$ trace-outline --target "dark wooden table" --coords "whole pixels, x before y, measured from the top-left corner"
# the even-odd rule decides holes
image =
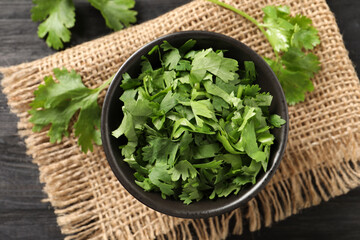
[[[18,136],[16,127],[17,117],[10,112],[4,94],[0,92],[0,240],[15,239],[62,239],[63,237],[56,223],[56,218],[50,204],[41,202],[46,196],[42,191],[42,186],[39,182],[37,166],[32,163],[32,158],[26,155],[24,141]],[[302,213],[275,224],[270,228],[265,228],[258,232],[253,233],[245,232],[242,239],[337,239],[360,239],[360,187],[346,195],[331,200],[318,206],[302,211]],[[8,66],[41,58],[55,52],[47,47],[44,41],[37,37],[37,23],[33,23],[30,19],[31,0],[0,0],[0,66]],[[360,66],[360,1],[356,0],[328,0],[331,9],[335,14],[347,48],[354,64]],[[76,25],[72,30],[72,40],[68,47],[102,36],[110,32],[106,27],[100,13],[83,0],[76,0]],[[185,3],[190,0],[137,0],[136,8],[138,12],[138,23],[151,19]],[[238,239],[238,236],[230,236],[229,239]],[[360,71],[359,66],[356,71]]]

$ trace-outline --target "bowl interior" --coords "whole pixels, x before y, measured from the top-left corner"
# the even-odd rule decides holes
[[[253,51],[245,45],[238,41],[224,35],[209,32],[195,31],[180,32],[165,36],[151,42],[140,49],[129,58],[121,67],[117,73],[107,92],[103,106],[102,112],[101,127],[103,144],[107,159],[114,173],[123,186],[136,198],[146,205],[160,212],[177,217],[190,218],[201,218],[215,216],[233,210],[253,197],[263,188],[272,176],[279,164],[286,145],[288,128],[288,117],[287,107],[284,95],[281,87],[275,75],[265,61]],[[219,198],[215,200],[202,200],[185,206],[180,200],[162,199],[160,193],[150,192],[146,192],[141,188],[135,184],[134,172],[123,159],[119,146],[125,144],[124,138],[117,139],[111,135],[111,132],[117,128],[121,122],[123,116],[121,110],[122,104],[119,98],[122,94],[122,90],[119,86],[121,82],[123,73],[127,72],[133,77],[137,76],[140,71],[141,56],[146,54],[156,45],[160,44],[165,40],[177,48],[189,39],[193,39],[197,41],[195,48],[200,49],[208,48],[228,50],[224,56],[239,60],[240,69],[245,60],[250,60],[254,62],[257,70],[257,82],[263,91],[270,92],[273,97],[273,99],[270,109],[271,114],[275,113],[279,115],[287,121],[281,128],[272,131],[275,137],[274,145],[272,145],[268,169],[266,172],[261,171],[257,178],[257,184],[250,186],[250,185],[241,190],[237,195],[231,195],[226,198]]]

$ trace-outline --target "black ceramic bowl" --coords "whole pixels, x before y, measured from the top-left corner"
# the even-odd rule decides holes
[[[132,55],[120,68],[110,86],[107,92],[102,109],[101,128],[101,132],[104,150],[108,161],[115,175],[126,190],[141,202],[151,208],[160,212],[177,217],[188,218],[204,218],[218,215],[232,210],[247,202],[257,194],[260,190],[264,188],[278,167],[286,145],[288,132],[288,112],[285,98],[281,86],[272,70],[263,59],[247,46],[240,42],[227,36],[211,32],[193,31],[179,32],[161,37],[151,42],[144,46]],[[228,50],[224,56],[233,58],[239,61],[240,66],[243,61],[250,60],[254,62],[257,70],[257,82],[263,91],[270,92],[273,97],[273,99],[270,109],[271,114],[277,114],[287,121],[281,128],[272,131],[275,137],[274,145],[272,145],[270,158],[267,171],[259,173],[256,184],[245,188],[236,195],[231,195],[225,198],[220,198],[213,200],[203,200],[186,205],[179,200],[167,199],[162,199],[160,193],[154,192],[146,192],[135,183],[134,172],[124,160],[118,147],[125,144],[124,140],[117,139],[110,134],[119,126],[123,117],[121,109],[122,105],[119,98],[122,93],[122,89],[119,86],[122,80],[122,74],[127,72],[132,76],[138,76],[140,69],[141,56],[145,55],[156,45],[161,44],[165,39],[175,47],[179,47],[189,39],[193,39],[197,41],[195,48],[202,49],[208,48]]]

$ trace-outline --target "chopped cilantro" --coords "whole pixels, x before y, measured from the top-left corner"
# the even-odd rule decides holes
[[[127,144],[121,147],[124,158],[135,171],[136,183],[146,191],[159,191],[163,198],[170,197],[181,200],[186,204],[206,198],[226,197],[232,193],[236,194],[247,184],[255,184],[257,175],[262,169],[266,171],[270,153],[270,147],[273,143],[274,137],[269,130],[274,127],[281,127],[285,122],[279,115],[269,115],[264,109],[270,106],[272,99],[270,94],[261,92],[260,86],[252,84],[256,79],[256,71],[254,63],[250,61],[244,62],[244,69],[239,69],[238,61],[224,56],[224,52],[211,49],[197,50],[192,49],[197,42],[191,39],[178,49],[166,41],[149,52],[149,55],[156,53],[159,57],[159,62],[150,62],[144,55],[141,65],[141,74],[131,77],[128,73],[123,74],[123,81],[120,86],[124,91],[120,99],[123,103],[122,109],[124,116],[118,128],[113,131],[113,136],[117,138],[124,136],[127,140]],[[152,68],[161,65],[158,69]]]

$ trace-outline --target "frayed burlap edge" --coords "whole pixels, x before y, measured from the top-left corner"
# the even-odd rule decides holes
[[[196,220],[189,220],[168,217],[158,213],[150,213],[160,219],[157,226],[133,226],[120,232],[127,239],[150,239],[154,238],[165,239],[191,239],[194,235],[201,239],[224,239],[230,232],[240,235],[243,231],[243,224],[245,220],[251,231],[259,230],[261,226],[270,226],[272,222],[281,220],[304,209],[345,193],[360,185],[359,120],[359,86],[354,83],[357,79],[355,72],[348,57],[341,55],[346,64],[335,69],[337,74],[345,72],[346,77],[352,79],[350,88],[355,88],[352,93],[352,97],[344,98],[351,108],[351,112],[347,113],[348,118],[344,123],[346,127],[332,134],[327,135],[331,137],[317,139],[309,144],[303,143],[301,149],[297,149],[297,141],[301,141],[301,136],[298,138],[290,136],[291,141],[285,153],[284,159],[279,170],[265,189],[255,198],[242,208],[215,218]],[[27,153],[33,157],[35,163],[39,165],[41,182],[45,183],[44,191],[48,194],[48,199],[56,210],[57,220],[63,234],[67,235],[66,239],[116,239],[119,234],[111,232],[112,228],[105,226],[97,209],[101,209],[100,202],[95,201],[102,196],[86,190],[92,189],[97,182],[88,179],[88,175],[84,173],[84,169],[92,169],[92,162],[83,160],[97,156],[104,157],[101,147],[96,147],[93,154],[80,154],[74,136],[67,139],[60,145],[62,149],[59,153],[59,145],[53,145],[47,142],[46,131],[35,135],[31,131],[31,125],[28,121],[28,104],[33,98],[33,91],[41,81],[44,72],[38,65],[54,65],[52,57],[23,64],[13,67],[0,69],[4,76],[2,81],[3,91],[7,95],[10,108],[20,119],[18,126],[20,136],[24,137],[28,149]],[[215,15],[222,14],[231,14],[209,4],[195,2],[173,11],[162,18],[182,14],[188,8],[212,7],[216,10]],[[329,11],[325,2],[319,1],[301,3],[305,9],[312,4],[321,6],[323,11]],[[309,102],[298,105],[299,110],[307,104],[312,105],[311,101],[316,101],[321,92],[309,96]],[[300,115],[297,107],[290,107],[290,113],[294,120]],[[107,175],[113,174],[105,161],[101,169]],[[271,1],[254,1],[253,6],[271,4]],[[340,54],[347,54],[344,45],[340,45]],[[41,155],[44,148],[49,152],[44,160]],[[327,50],[320,50],[325,52],[319,57],[326,61]],[[229,229],[229,223],[232,219],[235,223],[234,229]],[[148,25],[158,23],[159,19],[145,23]],[[294,1],[281,1],[286,4],[295,5]],[[296,128],[292,127],[289,134],[296,134]],[[328,62],[322,61],[323,69],[328,67]],[[88,85],[96,86],[102,81],[96,81]],[[62,55],[71,53],[71,49],[58,54]],[[62,154],[63,160],[56,159],[58,154]],[[229,29],[225,34],[232,35],[233,30]],[[129,202],[135,201],[131,197],[125,196]],[[106,78],[113,73],[107,72],[103,78]],[[326,86],[315,80],[315,85]],[[168,31],[182,30],[174,27]],[[86,43],[78,47],[87,48]],[[323,72],[321,76],[325,78],[327,73]],[[207,30],[218,30],[211,27]],[[122,61],[127,57],[122,55]],[[141,230],[134,232],[136,228]],[[335,24],[334,18],[331,23]]]

